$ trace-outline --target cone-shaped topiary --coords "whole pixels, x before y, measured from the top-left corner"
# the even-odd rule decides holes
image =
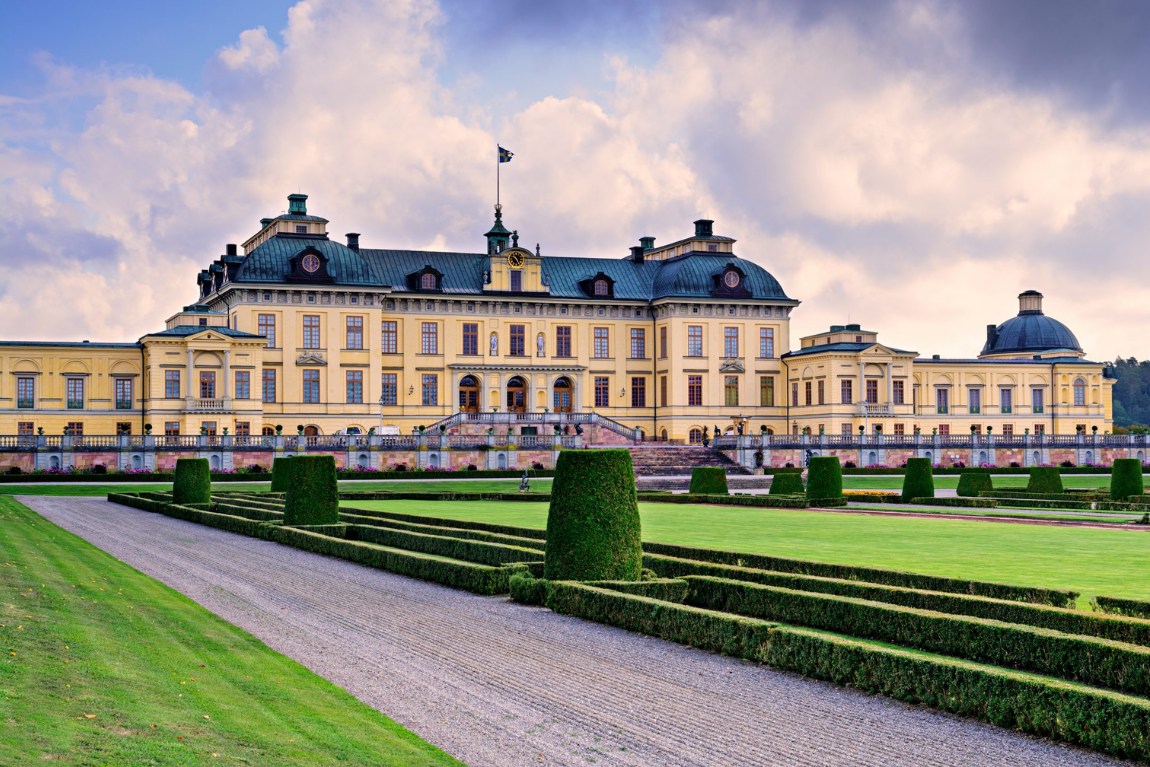
[[[1142,495],[1144,491],[1143,471],[1140,459],[1126,458],[1124,459],[1115,459],[1112,468],[1112,476],[1110,488],[1110,500],[1123,500],[1132,496]]]
[[[833,456],[814,456],[809,460],[806,492],[807,498],[813,500],[842,497],[842,468],[838,458]]]
[[[771,483],[769,493],[771,495],[802,495],[805,491],[803,481],[800,473],[796,471],[774,473]]]
[[[334,457],[330,455],[298,456],[291,459],[290,483],[287,489],[284,512],[284,525],[319,525],[334,524],[338,522],[338,485]]]
[[[639,580],[642,567],[642,552],[635,480],[630,453],[625,450],[594,450],[561,451],[552,486],[546,533],[544,574],[548,580]]]
[[[931,462],[929,458],[908,458],[901,496],[904,501],[914,498],[933,498],[935,493]]]
[[[179,505],[198,503],[210,503],[211,484],[209,460],[205,458],[183,458],[176,461],[173,491],[173,503]]]
[[[960,476],[957,489],[957,495],[963,497],[978,497],[982,491],[988,491],[993,490],[993,484],[990,474],[986,472],[963,472]]]
[[[290,481],[292,466],[292,460],[295,460],[291,456],[273,457],[271,493],[286,493],[290,485]]]
[[[718,467],[694,467],[692,471],[689,494],[706,494],[727,495],[729,491],[725,469]]]
[[[1063,493],[1063,487],[1058,467],[1031,467],[1030,474],[1026,492],[1047,494],[1056,493]]]

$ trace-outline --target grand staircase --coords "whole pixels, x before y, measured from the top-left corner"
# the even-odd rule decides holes
[[[723,467],[728,475],[750,475],[751,471],[738,465],[721,452],[702,447],[684,446],[648,447],[644,446],[631,449],[633,467],[637,477],[689,476],[694,467]]]

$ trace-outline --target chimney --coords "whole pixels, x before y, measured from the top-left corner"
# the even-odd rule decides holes
[[[347,247],[357,252],[360,250],[359,241],[360,233],[346,233],[347,243]]]
[[[640,243],[644,251],[649,251],[654,249],[655,237],[649,236],[645,236],[640,238]]]
[[[237,245],[233,243],[226,245],[226,256],[237,256]]]
[[[1042,304],[1043,294],[1035,290],[1028,290],[1018,295],[1019,303],[1019,314],[1025,313],[1042,314]]]
[[[306,215],[306,201],[308,197],[306,194],[298,193],[288,195],[289,206],[288,213],[295,214]]]
[[[940,360],[941,358],[942,357],[938,354],[931,355],[933,360]]]
[[[644,260],[644,248],[641,246],[632,246],[630,249],[630,259],[637,263],[642,263]]]
[[[695,235],[701,237],[713,237],[713,220],[704,219],[700,219],[693,222],[695,226]]]
[[[997,337],[997,326],[993,324],[987,324],[987,336],[986,345],[988,349],[993,348]]]

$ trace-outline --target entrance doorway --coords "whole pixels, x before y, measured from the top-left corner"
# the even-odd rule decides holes
[[[304,436],[318,436],[319,432],[318,427],[313,425],[305,426],[304,432]]]
[[[459,410],[462,412],[478,412],[479,408],[478,400],[479,396],[479,384],[475,376],[467,375],[460,380],[459,397]]]
[[[572,388],[571,381],[566,378],[560,378],[555,381],[553,388],[554,390],[553,400],[554,412],[559,413],[570,413],[572,410]]]
[[[516,376],[509,379],[507,386],[506,403],[508,412],[517,413],[521,413],[526,412],[526,383],[523,378]]]

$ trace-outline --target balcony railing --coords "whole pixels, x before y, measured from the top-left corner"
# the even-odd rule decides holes
[[[20,398],[17,403],[17,407],[21,409],[34,409],[35,405],[34,399],[26,398]]]
[[[973,415],[980,414],[981,412],[981,407],[977,405],[972,405],[969,409],[969,413]]]
[[[217,398],[191,398],[187,401],[186,408],[187,412],[222,412],[227,409],[225,400]]]
[[[115,408],[122,410],[128,409],[132,409],[132,401],[129,399],[117,399],[115,404]]]
[[[1044,407],[1041,405],[1037,405],[1032,408],[1032,413],[1039,414],[1044,413]]]
[[[1001,413],[1004,414],[1011,414],[1012,412],[1012,407],[1008,405],[1006,405],[1001,407]]]
[[[886,417],[895,415],[893,408],[889,403],[875,403],[865,402],[859,404],[859,413],[864,416],[871,417]]]
[[[80,410],[84,409],[84,401],[81,399],[68,399],[66,405],[67,409],[76,409]]]
[[[936,409],[937,414],[943,415],[948,414],[949,410],[948,405],[939,405]]]

